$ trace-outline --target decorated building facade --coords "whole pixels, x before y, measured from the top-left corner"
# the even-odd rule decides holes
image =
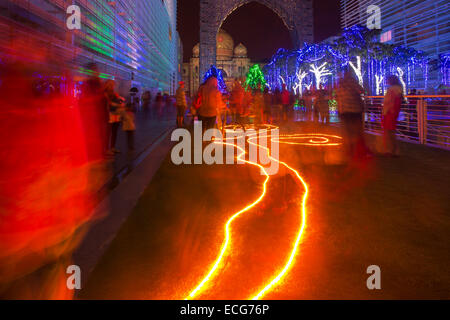
[[[121,0],[115,1],[93,0],[74,1],[64,0],[1,0],[0,5],[0,61],[8,61],[11,57],[29,62],[35,60],[30,50],[44,54],[63,65],[73,73],[76,79],[82,79],[93,71],[85,68],[90,63],[96,63],[102,78],[116,80],[121,94],[126,94],[131,86],[154,91],[175,92],[181,67],[179,63],[179,48],[181,44],[177,31],[177,0],[153,1],[143,1]],[[81,19],[80,29],[68,29],[67,22],[69,15],[66,11],[70,5],[75,5],[79,8]],[[57,66],[54,60],[49,67]]]
[[[341,25],[343,29],[362,24],[370,29],[377,29],[381,30],[378,40],[383,43],[413,48],[424,52],[429,59],[428,67],[426,78],[414,79],[410,77],[407,81],[409,87],[416,88],[431,92],[441,84],[450,85],[449,73],[450,57],[450,26],[449,22],[450,14],[450,2],[446,0],[400,0],[396,1],[348,0],[341,0]]]
[[[247,48],[240,42],[236,47],[232,37],[224,30],[220,29],[217,36],[217,56],[216,65],[219,70],[221,70],[225,83],[230,87],[235,79],[244,78],[252,65],[253,65],[247,55]],[[183,64],[182,78],[186,85],[187,90],[192,96],[196,91],[200,85],[199,81],[200,77],[199,70],[199,59],[200,53],[199,44],[196,44],[193,49],[192,56],[189,62]]]

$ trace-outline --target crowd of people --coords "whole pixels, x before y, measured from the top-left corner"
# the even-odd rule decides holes
[[[350,71],[344,74],[337,87],[333,90],[326,88],[321,84],[318,89],[307,90],[300,96],[288,91],[286,85],[283,84],[281,90],[277,88],[271,92],[268,87],[262,88],[260,84],[255,88],[248,87],[243,79],[236,79],[230,91],[225,93],[219,91],[217,78],[211,77],[201,84],[190,105],[190,114],[202,122],[204,131],[216,127],[222,130],[226,124],[235,124],[245,126],[245,124],[262,124],[285,123],[293,120],[295,111],[300,109],[303,115],[302,120],[326,124],[330,123],[330,102],[335,101],[337,105],[337,112],[343,128],[344,144],[349,157],[354,158],[369,157],[373,154],[366,145],[364,137],[364,90]],[[383,141],[383,154],[391,156],[398,155],[395,132],[401,105],[403,101],[403,89],[398,77],[392,75],[387,78],[388,87],[383,106],[382,126],[384,130]],[[185,126],[184,121],[189,105],[183,82],[180,83],[176,96],[177,118],[177,127]]]
[[[88,140],[87,146],[89,151],[90,157],[95,160],[105,157],[111,157],[122,152],[117,147],[118,136],[121,129],[127,137],[128,152],[135,152],[136,111],[141,108],[145,119],[161,120],[167,115],[171,113],[171,107],[174,103],[175,99],[166,93],[158,92],[153,100],[151,91],[145,90],[139,97],[139,89],[133,86],[129,91],[127,97],[122,97],[117,90],[117,83],[113,80],[106,80],[103,84],[98,75],[97,65],[91,64],[87,67],[93,71],[92,76],[83,83],[81,90],[79,105],[84,120],[85,135]]]
[[[308,90],[301,96],[293,93],[283,84],[281,90],[277,88],[271,92],[268,87],[262,88],[260,83],[254,88],[249,88],[245,83],[245,79],[235,79],[230,92],[220,93],[217,84],[217,79],[213,77],[202,84],[192,99],[192,105],[186,102],[189,98],[185,91],[185,84],[180,81],[177,93],[177,127],[183,127],[184,117],[188,113],[203,119],[208,128],[217,122],[219,128],[226,123],[241,124],[284,123],[294,120],[295,110],[301,110],[303,114],[302,120],[326,123],[330,123],[330,113],[329,102],[334,98],[334,94],[322,85],[316,90]],[[210,92],[215,92],[214,97],[210,96]]]
[[[146,118],[160,119],[170,110],[176,108],[176,124],[179,129],[186,126],[185,119],[188,114],[202,122],[204,131],[216,127],[223,131],[226,124],[239,124],[245,129],[245,124],[280,124],[293,121],[295,113],[300,111],[302,121],[309,121],[326,124],[330,123],[330,102],[335,101],[337,105],[337,113],[342,124],[345,147],[350,157],[355,158],[366,157],[372,155],[365,143],[364,134],[364,90],[350,71],[344,74],[337,87],[332,90],[320,84],[319,89],[305,90],[301,96],[290,92],[284,83],[280,89],[271,90],[258,84],[254,89],[247,85],[244,79],[236,79],[228,92],[220,92],[218,85],[218,78],[211,77],[201,84],[197,92],[192,99],[186,94],[184,82],[180,81],[175,97],[158,92],[153,100],[151,91],[144,91],[140,98],[138,88],[132,88],[127,98],[122,97],[117,93],[114,80],[107,80],[103,85],[98,77],[93,76],[85,82],[79,108],[86,106],[84,114],[96,125],[86,126],[86,137],[101,137],[101,146],[95,143],[88,144],[94,156],[113,156],[121,151],[116,148],[119,127],[126,134],[129,152],[135,149],[134,135],[136,130],[135,115],[140,105]],[[383,140],[383,154],[394,156],[398,154],[395,132],[403,98],[403,89],[397,76],[389,76],[387,80],[388,88],[384,101],[382,114]],[[97,106],[98,112],[92,113],[92,106]],[[92,64],[89,68],[96,72],[96,66]]]

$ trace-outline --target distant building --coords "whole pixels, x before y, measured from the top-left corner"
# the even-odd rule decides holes
[[[342,28],[350,27],[356,24],[360,24],[366,26],[372,26],[378,22],[382,31],[380,38],[381,42],[410,47],[423,51],[432,59],[439,59],[439,55],[450,52],[450,2],[447,0],[399,0],[395,1],[377,0],[341,0],[341,22]],[[431,68],[428,80],[428,87],[437,87],[441,81],[438,68]],[[423,88],[424,82],[414,84],[419,88]]]
[[[222,70],[224,79],[228,86],[230,87],[235,79],[245,77],[250,68],[253,64],[247,56],[247,48],[241,43],[234,47],[234,40],[225,30],[220,29],[217,36],[217,60],[216,64],[217,68]],[[190,95],[194,95],[199,86],[199,44],[194,46],[192,56],[189,63],[184,63],[182,76]]]
[[[73,1],[39,0],[0,0],[0,60],[11,58],[29,60],[24,53],[31,49],[44,50],[58,57],[58,61],[71,69],[75,76],[81,79],[90,71],[83,68],[90,62],[94,62],[98,65],[101,77],[114,79],[118,82],[121,93],[126,92],[132,86],[144,89],[159,90],[171,93],[175,93],[179,64],[179,40],[176,30],[177,0],[149,1],[122,0],[118,1],[93,0]],[[81,17],[81,30],[69,30],[66,25],[66,20],[69,16],[66,12],[68,6],[73,3],[80,7]],[[15,48],[11,53],[10,47]]]

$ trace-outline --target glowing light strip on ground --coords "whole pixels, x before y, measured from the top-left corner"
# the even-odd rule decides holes
[[[301,134],[281,135],[279,139],[274,139],[271,141],[292,145],[316,146],[324,146],[328,147],[333,146],[338,146],[342,145],[342,137],[334,135],[311,133],[313,134]],[[307,140],[307,142],[299,142],[285,141],[288,140]],[[331,138],[340,142],[330,142]]]
[[[298,253],[298,248],[303,234],[306,227],[306,203],[309,192],[308,186],[304,180],[300,175],[299,172],[291,167],[286,163],[274,158],[270,156],[270,151],[267,147],[259,146],[267,150],[269,157],[273,160],[277,161],[293,172],[301,183],[305,189],[302,200],[302,205],[301,216],[302,222],[293,247],[291,253],[287,262],[281,271],[261,290],[255,295],[250,298],[252,300],[258,300],[262,298],[271,288],[279,282],[291,267],[295,257]],[[283,139],[287,138],[291,138],[297,135],[283,135]],[[256,138],[250,138],[248,142],[256,145],[259,145],[252,141]],[[283,143],[280,139],[270,139],[273,141]],[[328,143],[328,139],[326,139]]]
[[[288,260],[284,266],[270,282],[261,290],[249,299],[256,300],[261,299],[271,288],[279,282],[292,266],[295,257],[298,253],[298,248],[306,226],[306,203],[309,192],[308,186],[297,170],[291,167],[286,163],[274,158],[270,154],[270,149],[261,145],[253,141],[258,138],[256,133],[248,138],[249,143],[265,149],[271,159],[281,164],[294,173],[297,178],[303,186],[305,190],[302,199],[302,207],[301,212],[302,222],[291,252]],[[218,257],[209,272],[200,283],[184,300],[192,299],[196,296],[208,281],[210,280],[220,264],[228,248],[230,237],[230,224],[243,213],[249,210],[261,202],[266,194],[267,188],[267,184],[270,178],[263,166],[257,163],[241,159],[246,155],[246,151],[233,143],[221,142],[216,142],[235,147],[241,151],[237,158],[247,163],[259,167],[266,176],[263,186],[263,192],[259,198],[251,204],[234,214],[227,222],[225,226],[225,239],[220,253]],[[324,134],[293,134],[291,135],[283,135],[277,139],[270,139],[274,142],[296,145],[319,146],[337,146],[343,144],[339,142],[331,143],[329,138],[334,138],[342,141],[342,137]],[[282,140],[289,140],[291,139],[309,139],[308,142],[288,142]],[[240,128],[242,126],[233,126],[226,129],[233,130]],[[266,128],[271,129],[277,128],[274,126],[266,125]],[[271,137],[271,134],[259,137],[262,138]]]
[[[251,143],[267,150],[269,157],[283,165],[294,173],[303,186],[305,190],[302,200],[302,223],[292,250],[288,260],[283,269],[258,293],[251,298],[251,300],[259,300],[275,285],[279,282],[291,267],[295,257],[298,253],[298,247],[301,241],[302,236],[306,227],[306,203],[309,192],[308,186],[297,170],[291,167],[286,163],[274,158],[270,156],[270,150],[267,148],[258,144],[253,141],[256,138],[249,138],[249,143]],[[279,138],[270,139],[275,142],[284,143],[295,145],[320,146],[337,146],[343,143],[329,143],[330,139],[325,137],[335,138],[342,141],[342,137],[323,134],[292,134],[290,135],[283,135]],[[299,142],[287,142],[282,140],[299,139],[304,139],[306,138],[310,138],[309,142],[305,143]],[[313,140],[318,138],[320,141]]]
[[[218,267],[228,247],[229,242],[230,238],[230,231],[229,229],[231,224],[238,216],[256,206],[264,197],[266,193],[267,188],[267,184],[270,178],[265,169],[262,165],[255,163],[251,162],[241,158],[242,156],[246,154],[245,150],[239,147],[234,144],[222,142],[223,145],[229,145],[238,148],[241,152],[237,158],[247,163],[260,167],[263,171],[266,177],[263,186],[263,191],[259,198],[251,204],[247,206],[243,209],[234,214],[227,222],[225,226],[225,239],[220,253],[214,264],[209,272],[206,276],[200,283],[185,299],[186,300],[193,299],[199,292],[205,284],[207,282],[208,282]]]

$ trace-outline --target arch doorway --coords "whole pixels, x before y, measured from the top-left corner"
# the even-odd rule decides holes
[[[313,21],[312,0],[217,0],[213,1],[207,0],[200,0],[200,7],[200,78],[216,61],[216,38],[219,29],[227,17],[234,11],[243,5],[252,2],[257,2],[266,6],[277,14],[281,18],[288,29],[295,47],[299,47],[304,42],[313,42]]]

